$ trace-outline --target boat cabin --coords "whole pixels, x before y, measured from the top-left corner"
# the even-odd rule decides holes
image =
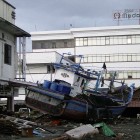
[[[75,96],[79,94],[81,94],[82,91],[85,83],[86,82],[86,78],[83,77],[77,74],[73,71],[69,69],[70,70],[60,68],[58,69],[56,69],[56,74],[55,72],[54,80],[56,83],[65,85],[71,88],[70,93],[71,96]]]

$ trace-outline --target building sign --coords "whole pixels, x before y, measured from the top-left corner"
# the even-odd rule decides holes
[[[120,11],[116,11],[113,13],[113,17],[115,20],[119,20],[132,19],[130,20],[135,19],[140,19],[140,9],[125,9]]]

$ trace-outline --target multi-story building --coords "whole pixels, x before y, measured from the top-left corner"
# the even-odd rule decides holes
[[[16,17],[15,11],[15,7],[11,5],[11,4],[4,0],[0,0],[0,98],[7,98],[7,106],[8,110],[13,110],[14,107],[13,104],[14,97],[16,93],[15,91],[17,91],[16,88],[17,85],[11,86],[11,82],[15,81],[16,75],[16,73],[18,69],[18,61],[17,44],[17,39],[19,44],[18,44],[20,47],[19,49],[21,54],[22,51],[22,55],[20,54],[23,66],[25,67],[26,59],[25,60],[26,44],[26,37],[30,37],[31,35],[25,31],[15,25],[15,15]],[[22,77],[21,78],[25,79],[25,70],[23,69]],[[23,51],[20,50],[22,49]]]
[[[104,62],[105,62],[107,67],[107,71],[106,78],[108,78],[112,72],[117,71],[117,76],[116,78],[123,81],[124,80],[128,83],[134,83],[138,86],[140,86],[140,25],[129,25],[125,26],[113,26],[105,27],[73,28],[69,30],[44,31],[32,32],[31,31],[32,47],[33,52],[28,54],[27,55],[27,64],[29,71],[27,69],[27,80],[30,79],[31,81],[31,76],[35,78],[35,80],[41,81],[46,78],[45,75],[49,75],[50,69],[50,65],[52,62],[51,57],[45,61],[43,65],[41,64],[41,60],[48,56],[48,52],[56,51],[61,54],[66,53],[70,53],[74,55],[83,55],[82,64],[85,68],[92,69],[101,70]],[[31,64],[30,56],[34,59],[37,53],[40,57]],[[78,62],[73,55],[73,61]],[[43,73],[45,78],[43,78],[43,75],[39,77]],[[54,57],[53,53],[51,56]]]

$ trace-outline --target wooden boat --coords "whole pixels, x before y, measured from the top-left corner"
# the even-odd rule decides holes
[[[112,117],[120,115],[131,101],[133,94],[133,86],[128,87],[124,84],[117,88],[117,91],[111,92],[109,88],[105,90],[100,90],[99,86],[102,80],[102,71],[99,72],[95,71],[84,70],[80,65],[80,63],[78,64],[69,63],[65,64],[64,63],[62,64],[64,58],[63,56],[59,64],[54,64],[55,70],[55,76],[53,82],[45,80],[43,84],[44,85],[40,85],[37,87],[29,86],[28,89],[28,93],[25,100],[26,105],[30,107],[43,113],[53,115],[51,116],[64,117],[70,119],[78,120],[95,119],[100,119],[106,117]],[[95,87],[92,89],[88,89],[88,84],[91,80],[95,82]],[[120,92],[122,96],[126,98],[120,98],[115,96],[116,92],[120,97]]]
[[[93,91],[87,90],[85,94],[88,94],[89,95],[87,100],[89,99],[92,104],[98,108],[102,108],[106,110],[108,114],[106,114],[108,118],[109,117],[118,117],[116,116],[121,115],[131,101],[133,96],[133,90],[134,86],[133,84],[129,87],[125,85],[120,87],[120,88],[113,92],[109,92],[105,93],[98,91]],[[97,117],[100,117],[98,118],[105,117],[105,114],[102,114],[102,117],[101,114],[98,115],[101,115]],[[120,96],[121,95],[123,96]]]

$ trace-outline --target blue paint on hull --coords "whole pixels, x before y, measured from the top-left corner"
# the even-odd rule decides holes
[[[112,112],[112,114],[115,116],[117,116],[123,113],[124,110],[126,109],[127,105],[123,106],[119,106],[115,107],[116,106],[112,107],[114,106],[110,107],[107,108]]]
[[[82,95],[79,99],[79,97],[71,97],[66,94],[66,95],[56,91],[48,89],[48,90],[40,88],[34,87],[32,87],[28,88],[28,90],[33,92],[44,96],[44,98],[47,97],[57,100],[59,102],[65,104],[58,109],[58,105],[51,105],[51,101],[50,104],[47,100],[46,105],[50,107],[46,108],[46,106],[44,110],[44,108],[40,109],[40,106],[42,106],[46,103],[45,102],[41,101],[37,101],[37,98],[36,101],[39,105],[34,107],[34,102],[27,102],[27,105],[31,106],[38,109],[39,110],[43,110],[43,112],[50,113],[51,115],[58,116],[66,116],[75,119],[79,119],[79,117],[81,117],[80,119],[84,119],[90,115],[96,116],[99,118],[100,118],[100,114],[98,112],[102,111],[103,112],[108,110],[111,114],[112,117],[120,115],[125,110],[128,105],[128,103],[124,103],[124,106],[121,100],[116,100],[113,101],[112,98],[108,98],[107,96],[96,95],[88,96],[84,99],[84,95],[81,99]],[[116,107],[114,104],[113,106],[113,102],[116,102]],[[90,97],[93,97],[93,101],[91,104],[92,98]],[[53,109],[57,111],[57,112],[51,110]],[[97,103],[96,105],[96,101],[98,101]],[[111,102],[110,103],[110,104],[107,103]],[[93,113],[98,113],[96,114]],[[90,113],[92,114],[89,114]]]

